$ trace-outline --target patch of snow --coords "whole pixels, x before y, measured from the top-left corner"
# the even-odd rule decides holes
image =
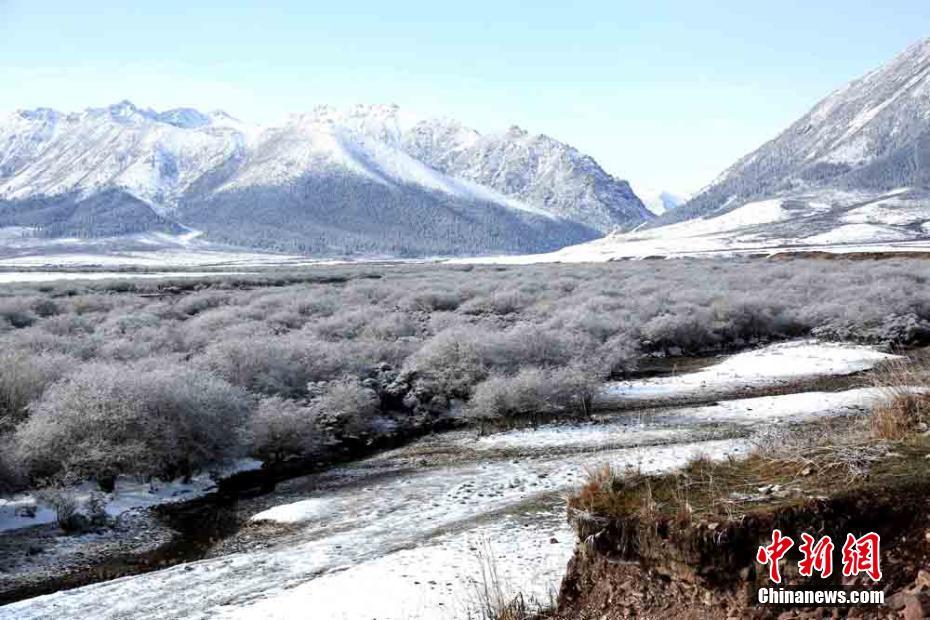
[[[18,529],[55,522],[56,518],[55,510],[38,502],[33,494],[18,494],[10,497],[0,498],[0,532]]]
[[[898,241],[910,239],[914,236],[903,230],[871,224],[845,224],[835,228],[831,231],[803,238],[805,242],[811,244],[835,244],[877,242]]]
[[[279,505],[252,516],[250,520],[254,522],[266,521],[289,524],[321,519],[331,513],[332,503],[324,498],[313,498],[290,504]]]
[[[836,141],[839,143],[845,140],[860,130],[867,125],[874,119],[885,109],[903,95],[908,92],[915,86],[926,80],[930,72],[930,67],[926,67],[916,73],[905,82],[890,96],[884,99],[872,107],[860,111],[852,120],[849,124],[846,132]],[[868,80],[868,76],[863,80]]]
[[[810,377],[847,375],[866,370],[895,356],[877,351],[873,347],[838,343],[826,343],[813,340],[806,340],[772,345],[728,357],[714,366],[682,375],[616,382],[608,385],[600,397],[604,399],[644,400],[690,397],[702,394],[710,394],[750,387],[761,387]]]
[[[682,440],[684,431],[677,429],[645,429],[633,422],[626,420],[620,420],[607,423],[598,423],[563,426],[558,425],[546,426],[533,430],[522,429],[492,434],[481,437],[468,447],[473,450],[484,451],[507,449],[534,450],[557,450],[601,447],[606,448],[620,447],[629,435],[630,429],[635,429],[635,441],[640,444],[655,443],[674,440]]]
[[[873,157],[868,138],[863,135],[857,135],[851,139],[842,143],[819,160],[828,163],[841,164],[860,165],[869,161]],[[808,159],[814,159],[820,152],[820,148],[816,148],[808,155]]]
[[[776,422],[788,420],[792,422],[803,422],[829,416],[839,416],[864,412],[886,397],[886,392],[878,388],[859,388],[837,392],[807,392],[792,394],[723,401],[713,405],[676,410],[672,416],[682,421],[692,422],[696,421],[726,423],[753,426],[763,422]]]
[[[906,201],[883,200],[850,210],[841,218],[842,222],[853,224],[870,224],[900,226],[905,226],[930,219],[930,204],[913,203]]]

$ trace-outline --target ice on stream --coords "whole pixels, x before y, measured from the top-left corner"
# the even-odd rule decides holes
[[[176,480],[171,482],[139,480],[128,476],[119,477],[116,481],[114,492],[101,494],[106,514],[116,517],[128,511],[168,503],[187,500],[204,495],[216,490],[216,480],[236,473],[261,468],[262,462],[254,459],[243,458],[210,472],[204,472],[195,476],[189,481]],[[0,532],[56,522],[56,512],[50,504],[42,499],[41,494],[28,492],[0,498]],[[79,505],[85,504],[93,493],[100,493],[97,483],[87,482],[68,489]]]

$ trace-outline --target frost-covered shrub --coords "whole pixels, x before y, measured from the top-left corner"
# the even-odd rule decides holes
[[[0,436],[0,493],[10,493],[23,487],[24,483],[24,477],[22,468],[16,460],[14,449],[9,438]]]
[[[652,318],[641,327],[641,337],[644,345],[647,349],[668,351],[677,350],[681,352],[695,353],[715,347],[720,343],[714,331],[714,324],[710,311],[706,309],[699,309],[685,314],[674,314],[668,313]]]
[[[40,500],[51,507],[56,512],[56,522],[65,533],[82,533],[92,527],[97,527],[105,525],[109,519],[105,509],[105,502],[102,494],[91,492],[87,498],[80,498],[74,491],[63,489],[51,489],[40,493]]]
[[[192,316],[199,314],[207,310],[219,307],[228,303],[230,299],[229,293],[225,292],[213,291],[207,290],[186,295],[176,302],[174,309],[183,315]]]
[[[182,332],[173,323],[165,326],[153,326],[141,328],[130,335],[113,336],[105,339],[97,348],[96,355],[100,359],[131,361],[153,356],[164,356],[177,353],[184,353],[188,351],[188,344]]]
[[[813,331],[813,335],[824,340],[851,341],[856,341],[868,343],[917,344],[930,342],[930,321],[923,319],[912,313],[904,315],[892,315],[869,321],[844,319],[834,320],[827,324],[816,327]]]
[[[625,335],[619,335],[609,339],[603,344],[598,347],[596,353],[588,360],[587,365],[602,378],[606,379],[613,376],[620,376],[635,370],[638,366],[640,356],[639,343]]]
[[[317,293],[311,293],[298,296],[292,300],[291,305],[298,314],[309,317],[322,317],[329,316],[336,312],[338,308],[338,303],[336,299]]]
[[[241,391],[216,377],[177,366],[93,363],[85,365],[69,378],[50,387],[36,404],[28,421],[18,428],[15,437],[15,452],[32,479],[82,480],[92,478],[102,482],[121,474],[153,475],[167,479],[189,475],[202,466],[237,455],[241,446],[241,431],[249,413],[249,402]]]
[[[41,326],[42,330],[59,337],[85,336],[94,332],[97,325],[86,317],[70,314],[63,314],[50,317],[41,322]]]
[[[346,339],[356,339],[366,327],[369,321],[378,316],[381,312],[375,307],[366,307],[365,309],[352,311],[340,312],[320,320],[312,325],[313,330],[323,339],[332,341]]]
[[[8,431],[27,416],[27,407],[30,402],[40,397],[47,386],[60,378],[74,367],[78,360],[65,355],[52,353],[29,355],[23,352],[0,354],[0,435]]]
[[[27,327],[33,324],[38,318],[31,307],[30,300],[13,297],[14,298],[0,298],[0,324],[5,324],[16,329]]]
[[[590,372],[577,368],[546,369],[526,368],[512,376],[494,376],[478,385],[468,406],[469,416],[484,420],[500,420],[528,417],[535,420],[540,414],[585,414],[589,412],[598,380]]]
[[[362,331],[362,336],[380,340],[395,340],[399,338],[412,337],[416,335],[418,331],[418,324],[407,314],[396,312],[384,314],[373,317],[367,324]]]
[[[475,297],[460,305],[460,311],[467,314],[484,314],[507,315],[518,312],[530,304],[533,298],[519,291],[501,291],[485,296]]]
[[[415,373],[417,380],[430,392],[450,397],[467,398],[473,386],[487,376],[487,370],[482,359],[481,344],[487,334],[473,327],[452,329],[438,334],[429,340],[406,361],[406,368]]]
[[[407,297],[400,303],[404,309],[425,312],[448,311],[456,310],[462,303],[462,297],[460,293],[456,291],[438,291],[419,291]]]
[[[801,334],[805,329],[792,314],[777,301],[746,300],[732,301],[716,301],[712,307],[715,313],[719,339],[726,343],[732,343],[737,341],[750,342],[760,339],[783,338]]]
[[[485,337],[475,340],[482,363],[489,370],[506,373],[512,373],[528,366],[544,367],[566,365],[574,358],[582,358],[595,349],[595,343],[583,333],[561,329],[553,329],[543,326],[522,322],[509,329],[487,330]]]
[[[287,338],[269,339],[239,339],[222,342],[209,346],[200,360],[200,364],[221,376],[232,384],[252,391],[270,395],[295,396],[304,393],[308,381],[315,379],[309,368],[309,357],[311,352],[303,341]]]
[[[127,335],[132,334],[142,329],[158,327],[161,322],[161,318],[153,313],[147,312],[135,312],[131,313],[121,314],[105,322],[100,328],[109,335]]]
[[[44,329],[44,324],[34,326],[7,333],[3,340],[7,352],[17,351],[30,354],[40,354],[57,353],[71,356],[80,360],[89,360],[95,357],[98,347],[105,339],[102,335],[94,332],[60,336],[50,332]]]
[[[373,418],[378,414],[380,401],[376,393],[371,389],[363,386],[356,380],[347,379],[330,384],[322,396],[314,402],[314,407],[325,421],[328,427],[337,429],[341,434],[351,436],[363,433],[369,429]]]
[[[552,407],[547,398],[546,391],[548,384],[548,375],[538,368],[524,369],[514,376],[494,376],[476,386],[475,392],[468,405],[468,412],[471,417],[487,420],[497,420],[546,411]]]
[[[116,306],[117,301],[113,296],[98,294],[87,294],[70,298],[70,305],[73,311],[79,315],[84,315],[109,311]]]
[[[39,317],[45,318],[54,316],[60,313],[61,309],[57,303],[54,300],[46,298],[38,298],[32,302],[31,307],[33,312]]]
[[[281,462],[293,457],[300,457],[318,450],[322,444],[322,433],[319,423],[317,410],[300,404],[294,401],[277,397],[263,398],[249,420],[249,439],[252,451],[258,458],[271,463]]]

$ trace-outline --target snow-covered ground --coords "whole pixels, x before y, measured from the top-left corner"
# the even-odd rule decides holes
[[[804,378],[847,375],[869,369],[878,363],[895,357],[870,347],[841,343],[831,343],[807,340],[775,344],[724,358],[718,363],[698,371],[677,375],[618,382],[608,385],[601,398],[604,402],[631,400],[653,400],[698,397],[702,395],[714,396],[739,390],[775,386]]]
[[[68,280],[98,280],[121,279],[153,279],[218,277],[234,275],[248,275],[250,272],[240,271],[202,272],[168,272],[146,273],[95,271],[89,272],[35,271],[0,271],[0,284],[15,283],[27,283],[50,282]]]
[[[872,389],[827,393],[805,393],[718,402],[712,405],[673,408],[614,416],[600,423],[512,431],[479,438],[465,431],[425,437],[413,444],[283,485],[255,511],[250,537],[260,536],[271,522],[285,527],[270,530],[267,546],[36,598],[0,608],[0,618],[290,618],[412,620],[463,618],[476,601],[482,571],[491,561],[510,591],[546,600],[557,586],[573,547],[573,534],[565,523],[563,496],[583,481],[586,470],[606,463],[651,472],[671,469],[702,453],[717,459],[746,452],[750,434],[767,425],[856,412],[868,407],[880,394]],[[813,374],[852,372],[884,359],[868,349],[806,342],[771,347],[722,362],[708,377],[764,377],[769,374],[778,380],[803,379]],[[695,384],[692,375],[681,376],[689,390]],[[681,394],[667,378],[669,394]],[[738,376],[737,368],[753,370]]]
[[[621,259],[640,259],[650,257],[689,257],[812,252],[844,253],[859,252],[930,252],[930,238],[926,233],[930,224],[930,200],[917,193],[911,198],[910,188],[900,188],[878,195],[860,192],[824,191],[747,203],[723,214],[692,219],[668,225],[618,234],[544,254],[456,259],[452,262],[518,264],[557,262],[598,262]],[[923,226],[924,233],[913,229],[917,225]]]
[[[113,268],[120,267],[146,267],[156,269],[179,267],[284,265],[298,263],[315,263],[302,256],[247,250],[203,240],[201,231],[189,229],[179,234],[151,232],[115,237],[85,238],[45,238],[37,235],[34,229],[22,227],[0,227],[0,268],[9,269],[45,267],[49,269],[83,267]]]

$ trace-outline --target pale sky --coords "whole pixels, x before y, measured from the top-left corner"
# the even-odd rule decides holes
[[[595,157],[608,171],[640,186],[685,193],[697,190],[742,155],[771,138],[830,91],[886,61],[909,44],[930,35],[930,4],[926,0],[710,1],[515,2],[476,0],[464,3],[357,0],[353,2],[186,2],[167,0],[151,3],[0,0],[0,112],[43,106],[69,111],[129,99],[141,107],[222,109],[247,121],[267,122],[323,104],[395,103],[418,114],[453,117],[484,132],[516,125],[560,139]]]

